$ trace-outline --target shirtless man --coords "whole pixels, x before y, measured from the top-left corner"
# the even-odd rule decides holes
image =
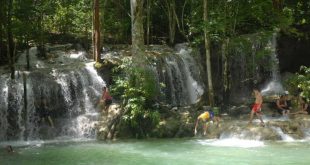
[[[254,88],[253,91],[255,98],[255,103],[254,103],[251,111],[249,124],[252,124],[252,119],[253,121],[254,114],[256,114],[256,116],[260,119],[262,127],[263,125],[264,127],[264,123],[262,119],[261,112],[261,108],[263,101],[262,94],[257,90],[259,89]]]
[[[109,107],[112,103],[112,98],[107,87],[104,87],[102,88],[103,92],[101,99],[102,103],[103,101],[104,107],[104,111],[107,111]]]
[[[290,112],[289,107],[287,103],[287,96],[285,95],[281,95],[280,97],[276,102],[277,108],[279,113],[284,116],[286,115],[287,116]]]

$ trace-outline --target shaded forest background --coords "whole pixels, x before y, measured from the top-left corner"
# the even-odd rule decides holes
[[[308,0],[242,0],[238,1],[234,0],[208,0],[208,11],[209,21],[203,22],[203,0],[146,0],[143,2],[144,8],[143,15],[145,44],[167,44],[172,45],[176,43],[189,41],[194,44],[201,44],[203,41],[203,28],[207,27],[212,45],[223,41],[228,38],[234,38],[241,35],[273,30],[278,27],[284,34],[289,36],[287,40],[305,41],[309,44],[309,37],[310,5]],[[2,65],[15,61],[14,52],[24,49],[32,45],[43,45],[43,43],[50,43],[77,42],[82,43],[85,48],[90,49],[93,29],[93,0],[5,0],[1,1],[0,26],[0,31],[1,53],[0,57]],[[100,20],[101,44],[131,44],[131,25],[130,0],[100,0]]]
[[[271,55],[267,50],[262,50],[252,53],[254,43],[267,43],[273,34],[277,32],[277,50],[281,72],[295,72],[299,70],[301,65],[309,66],[310,24],[310,0],[305,0],[2,0],[0,6],[0,64],[11,71],[11,79],[14,79],[15,63],[20,52],[33,46],[37,46],[41,58],[46,59],[45,47],[46,43],[55,44],[61,44],[68,43],[79,44],[92,55],[97,62],[102,46],[110,44],[121,44],[132,45],[132,55],[141,60],[143,45],[156,44],[172,46],[178,43],[186,42],[193,46],[198,47],[203,57],[202,63],[207,73],[205,78],[209,93],[208,104],[213,106],[217,99],[226,103],[230,93],[241,93],[238,86],[247,86],[239,82],[237,76],[241,75],[238,69],[243,69],[245,73],[245,79],[252,78],[257,74],[257,68],[264,69],[268,68],[264,62],[264,55]],[[126,101],[125,106],[129,115],[127,123],[136,132],[143,135],[152,127],[157,125],[159,121],[159,113],[150,107],[156,100],[149,84],[152,84],[152,79],[140,60],[135,60],[133,65],[129,65],[124,69],[130,74],[130,79],[126,79],[122,74],[114,89],[121,89],[121,98]],[[296,77],[296,82],[291,85],[296,87],[300,85],[302,90],[308,91],[303,95],[310,99],[310,93],[308,80],[310,71],[306,67],[304,71],[308,76],[301,80]],[[244,65],[234,68],[232,63],[236,62],[247,63],[247,59],[252,57],[256,59],[261,59],[259,63]],[[214,99],[212,82],[221,82],[214,85],[215,90],[222,98]],[[149,128],[139,128],[147,120]],[[236,70],[235,76],[228,70]],[[234,86],[237,91],[233,91],[229,86]],[[231,84],[233,79],[237,85]]]
[[[15,63],[18,58],[18,53],[32,46],[37,46],[40,52],[39,56],[46,59],[45,44],[80,43],[93,57],[98,63],[101,47],[107,44],[126,44],[141,45],[141,41],[144,45],[155,44],[162,44],[172,46],[178,43],[187,42],[192,45],[200,47],[202,54],[206,54],[204,66],[207,71],[211,71],[210,65],[216,63],[220,56],[222,60],[222,69],[211,73],[219,72],[228,73],[226,63],[232,60],[237,49],[251,54],[253,41],[249,41],[246,37],[251,35],[254,40],[263,40],[270,39],[271,34],[275,32],[279,33],[278,40],[278,54],[281,72],[297,72],[301,65],[309,66],[309,61],[304,58],[309,58],[310,30],[310,2],[305,0],[219,0],[112,0],[35,0],[7,0],[1,1],[0,24],[0,65],[6,65],[11,71],[11,78],[14,78]],[[212,77],[208,78],[209,91],[212,91]],[[263,51],[255,54],[257,58],[267,53]],[[226,89],[228,85],[223,75],[223,85]],[[132,43],[134,38],[138,39],[136,44]],[[133,4],[137,4],[137,8],[133,10]],[[142,30],[135,30],[141,26]]]

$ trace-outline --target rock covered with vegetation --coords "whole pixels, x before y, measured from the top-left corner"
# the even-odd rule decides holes
[[[251,125],[248,124],[248,119],[249,115],[240,114],[238,117],[233,117],[229,115],[224,115],[222,116],[219,124],[215,123],[208,125],[207,133],[204,136],[201,122],[198,128],[198,133],[196,136],[201,138],[216,139],[234,138],[250,140],[280,140],[303,139],[309,137],[310,117],[305,115],[290,116],[290,119],[283,117],[268,117],[268,119],[264,118],[265,122],[265,126],[264,127],[255,122]],[[190,106],[186,107],[172,108],[162,107],[159,122],[151,128],[147,126],[148,122],[141,123],[140,128],[146,130],[144,138],[157,138],[194,137],[194,128],[196,119],[199,114],[204,112],[195,106]],[[123,120],[124,118],[124,110],[118,105],[112,105],[108,112],[102,112],[102,122],[100,122],[97,129],[98,131],[98,139],[101,140],[113,139],[132,138],[141,138],[135,129],[130,129]]]

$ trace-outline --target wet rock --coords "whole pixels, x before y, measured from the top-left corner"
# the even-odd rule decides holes
[[[118,130],[117,130],[120,119],[121,116],[123,111],[122,110],[118,104],[112,104],[106,112],[105,111],[101,111],[100,121],[96,127],[97,133],[97,139],[102,140],[110,140],[115,138]]]

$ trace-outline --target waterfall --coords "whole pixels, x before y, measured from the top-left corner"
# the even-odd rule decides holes
[[[20,141],[23,137],[25,132],[25,128],[23,122],[23,105],[24,107],[23,96],[24,92],[23,91],[23,84],[20,78],[16,80],[8,80],[7,87],[4,88],[8,88],[7,102],[8,107],[5,109],[7,116],[8,125],[7,130],[7,134],[16,138]]]
[[[6,77],[2,76],[0,78],[0,131],[0,139],[5,139],[8,126],[7,115],[8,115],[6,110],[8,106],[8,87],[7,82],[9,78],[10,77]]]
[[[308,128],[303,128],[302,130],[304,134],[305,138],[305,139],[310,140],[310,129]]]
[[[155,76],[159,84],[164,84],[164,88],[161,88],[161,91],[164,91],[165,99],[162,99],[169,104],[176,106],[182,106],[196,103],[204,91],[203,86],[201,75],[198,63],[194,58],[194,54],[192,49],[185,44],[180,44],[176,46],[176,51],[171,51],[166,55],[159,58],[154,70],[156,70]],[[158,85],[159,87],[162,85]]]
[[[36,48],[30,48],[30,58],[33,59],[31,63],[33,69],[29,72],[23,71],[18,71],[26,75],[27,101],[27,108],[24,107],[24,92],[23,79],[19,77],[15,80],[10,80],[9,74],[0,75],[0,141],[7,140],[26,140],[49,139],[65,137],[72,138],[96,138],[95,126],[98,121],[99,114],[96,106],[101,95],[102,87],[106,85],[104,80],[99,76],[93,66],[94,62],[85,63],[85,58],[76,58],[66,54],[58,59],[60,62],[53,65],[40,60],[36,56]],[[40,118],[36,106],[37,102],[41,99],[45,97],[50,114],[56,128],[52,128],[47,121],[43,122]],[[16,64],[21,68],[26,65],[24,53]],[[67,61],[69,63],[63,63]]]
[[[199,74],[200,72],[198,68],[197,66],[196,68],[197,63],[195,62],[193,57],[191,55],[191,49],[186,49],[182,48],[179,52],[181,58],[183,62],[185,67],[184,66],[185,71],[184,74],[186,78],[186,87],[188,92],[189,98],[189,103],[194,104],[192,103],[196,103],[196,102],[203,93],[204,91],[200,83],[195,80],[193,76],[198,73]]]
[[[254,85],[260,88],[263,95],[266,96],[270,96],[277,95],[284,92],[281,82],[279,67],[279,61],[277,57],[277,33],[267,32],[266,33],[262,33],[243,36],[241,41],[232,42],[230,43],[233,49],[229,51],[230,55],[228,66],[229,66],[230,76],[230,94],[229,99],[230,103],[237,104],[243,103],[248,101],[249,95]]]
[[[274,94],[279,94],[284,92],[284,90],[281,82],[279,68],[279,60],[277,56],[277,50],[276,52],[277,44],[277,33],[274,33],[271,40],[268,44],[269,48],[270,49],[272,53],[271,54],[271,79],[264,89],[261,90],[261,91],[263,95]]]
[[[281,128],[277,127],[273,127],[275,126],[271,127],[272,129],[276,131],[278,135],[280,135],[282,140],[285,141],[291,141],[289,142],[294,141],[294,140],[295,139],[290,136],[284,133]]]

